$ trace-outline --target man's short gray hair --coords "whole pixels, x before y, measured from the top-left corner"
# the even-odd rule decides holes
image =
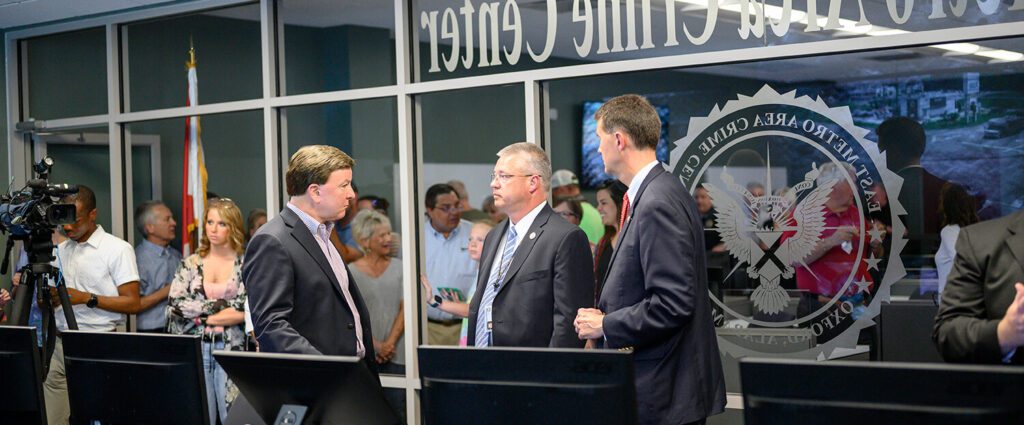
[[[844,162],[839,163],[841,167],[835,162],[829,162],[819,167],[819,174],[816,181],[819,186],[827,183],[832,180],[840,180],[835,184],[840,184],[848,176],[853,176],[856,172],[854,167],[848,163]],[[844,170],[846,174],[844,175]]]
[[[145,201],[136,208],[134,218],[136,228],[144,237],[148,237],[145,227],[147,224],[151,224],[155,220],[154,213],[154,209],[158,206],[166,206],[162,201],[156,200],[151,200],[149,201]]]
[[[545,191],[549,190],[551,181],[552,169],[550,160],[544,150],[535,144],[527,142],[519,142],[507,146],[499,151],[497,155],[499,158],[507,155],[520,154],[524,154],[527,156],[526,165],[528,168],[527,172],[541,176],[542,187]]]

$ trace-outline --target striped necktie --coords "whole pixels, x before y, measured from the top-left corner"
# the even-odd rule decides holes
[[[492,274],[485,288],[478,310],[478,318],[475,331],[475,346],[480,347],[491,346],[492,320],[492,306],[501,284],[507,271],[511,260],[514,254],[516,245],[516,233],[515,228],[510,222],[505,244],[502,255],[500,264],[496,273]]]

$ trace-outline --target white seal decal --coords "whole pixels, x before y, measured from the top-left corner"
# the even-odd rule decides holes
[[[781,94],[766,85],[752,97],[740,95],[720,108],[716,105],[707,117],[691,117],[686,137],[676,142],[667,167],[697,199],[704,219],[710,268],[722,271],[710,277],[709,292],[715,304],[715,322],[721,328],[746,328],[751,332],[730,332],[739,338],[718,338],[721,348],[734,357],[753,355],[828,359],[837,347],[854,348],[861,330],[873,324],[882,302],[888,302],[892,284],[906,274],[899,254],[906,243],[901,215],[906,213],[897,200],[902,180],[885,166],[885,159],[874,143],[864,138],[869,131],[855,126],[848,107],[829,107],[821,98],[797,97],[795,92]]]

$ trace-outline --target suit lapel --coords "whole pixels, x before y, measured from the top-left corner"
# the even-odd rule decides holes
[[[334,271],[319,245],[303,221],[289,208],[285,208],[282,214],[286,224],[292,228],[291,234],[315,261],[322,270],[329,278],[335,291],[344,299],[344,295],[341,290],[340,284]]]
[[[621,247],[621,241],[623,241],[628,231],[631,227],[632,219],[636,211],[635,205],[638,205],[648,185],[661,174],[665,172],[664,168],[659,163],[651,170],[640,186],[637,192],[636,199],[631,201],[631,206],[629,210],[629,214],[622,228],[616,236],[620,242],[616,245]],[[614,266],[619,250],[619,248],[614,249],[604,276],[604,280],[605,284],[602,289],[602,294],[607,286],[607,279]]]
[[[1007,246],[1017,261],[1022,270],[1024,270],[1024,213],[1018,213],[1017,212],[1014,225],[1009,226],[1008,230],[1011,234],[1005,241]]]
[[[531,251],[543,232],[543,226],[546,224],[552,213],[551,207],[545,204],[535,219],[527,233],[521,236],[522,240],[517,247],[508,269],[505,274],[499,293],[505,288],[512,278],[525,262]]]

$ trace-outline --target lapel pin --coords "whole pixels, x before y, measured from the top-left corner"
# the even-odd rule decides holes
[[[531,232],[529,235],[529,239],[533,240],[534,239],[536,238],[536,234],[535,232]]]

